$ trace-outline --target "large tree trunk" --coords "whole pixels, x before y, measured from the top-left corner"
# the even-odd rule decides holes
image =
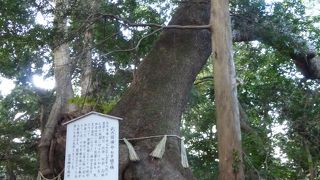
[[[159,39],[139,67],[130,88],[110,114],[124,118],[120,125],[120,136],[125,138],[169,134],[180,135],[180,124],[181,115],[186,104],[188,95],[196,76],[206,61],[210,53],[210,34],[208,30],[166,30],[161,35]],[[178,139],[174,138],[169,138],[167,144],[165,153],[163,159],[155,159],[150,157],[149,153],[153,150],[160,139],[143,140],[134,142],[134,146],[141,159],[139,163],[129,163],[126,148],[122,143],[120,146],[120,179],[138,179],[142,180],[159,179],[193,179],[191,171],[182,167],[180,157],[180,148]],[[185,3],[176,12],[170,24],[187,25],[204,25],[209,23],[209,7],[207,3]]]
[[[66,37],[67,29],[67,18],[66,14],[68,5],[68,0],[56,0],[55,19],[54,23],[56,30],[55,40],[54,45],[53,53],[54,59],[54,71],[56,86],[56,98],[43,131],[41,137],[39,146],[40,162],[40,170],[44,176],[50,176],[54,174],[51,162],[53,162],[53,157],[50,157],[50,147],[56,126],[61,114],[69,112],[75,110],[74,106],[68,103],[68,99],[72,97],[73,94],[71,80],[71,64],[69,54],[69,48],[68,44],[64,42],[64,37]]]
[[[207,29],[199,30],[179,30],[165,30],[150,52],[139,66],[129,89],[117,105],[110,114],[124,118],[120,125],[120,136],[125,138],[168,134],[180,135],[181,115],[187,102],[187,98],[194,81],[201,68],[206,62],[211,52],[210,33]],[[166,149],[163,159],[155,159],[148,156],[160,139],[155,139],[132,142],[141,160],[139,163],[130,163],[128,157],[128,152],[124,144],[120,144],[120,179],[138,179],[142,180],[159,179],[193,179],[191,171],[182,167],[180,156],[180,143],[178,139],[168,137]],[[201,3],[184,3],[176,12],[170,24],[187,25],[205,25],[209,23],[210,11],[210,7],[207,3],[199,2]],[[57,151],[64,149],[64,141],[59,137]],[[63,127],[58,129],[61,130],[61,134],[65,133]],[[60,166],[56,169],[62,169]]]
[[[165,30],[150,52],[143,61],[139,67],[130,88],[110,114],[124,118],[120,125],[120,136],[125,138],[157,135],[170,134],[180,135],[181,116],[187,101],[188,94],[196,76],[209,57],[211,50],[210,32],[207,30],[176,30]],[[129,162],[128,152],[124,144],[120,144],[120,179],[139,179],[143,180],[156,179],[194,179],[189,169],[184,169],[180,163],[180,149],[178,140],[173,138],[169,138],[163,159],[153,159],[148,154],[153,150],[160,139],[143,140],[133,142],[134,147],[140,157],[141,161],[136,163]],[[170,24],[185,25],[204,25],[208,24],[210,15],[210,3],[202,0],[197,1],[193,0],[189,3],[183,2],[174,15]],[[243,36],[234,34],[234,40],[239,41],[247,41],[251,39],[247,35]]]
[[[233,58],[231,28],[231,24],[229,10],[229,0],[212,0],[211,5],[211,10],[212,42],[212,51],[214,63],[214,79],[215,101],[217,116],[218,149],[219,159],[219,179],[224,180],[239,179],[244,179],[244,176],[242,160],[241,137],[240,124],[240,118],[238,101],[235,68]]]

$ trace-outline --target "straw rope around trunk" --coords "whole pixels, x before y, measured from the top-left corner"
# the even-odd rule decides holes
[[[120,139],[120,141],[124,141],[128,149],[129,153],[129,159],[132,161],[139,161],[140,159],[138,156],[138,155],[134,149],[133,145],[128,141],[146,140],[144,139],[162,138],[155,148],[150,154],[150,156],[156,158],[161,159],[163,156],[165,152],[166,142],[168,137],[173,137],[178,139],[181,141],[180,144],[180,149],[181,163],[184,168],[189,168],[189,164],[188,162],[186,150],[184,142],[184,139],[179,136],[175,135],[156,135],[152,136],[139,137],[131,138],[124,138]]]

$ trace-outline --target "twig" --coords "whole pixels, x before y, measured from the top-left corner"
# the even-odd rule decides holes
[[[142,40],[162,30],[164,28],[158,28],[158,29],[147,35],[141,38],[138,42],[135,47],[127,49],[124,49],[114,50],[102,55],[104,57],[105,57],[113,53],[118,52],[126,52],[136,50],[138,49],[140,45]]]
[[[198,78],[194,84],[195,85],[197,85],[203,83],[207,81],[213,81],[213,76],[203,76],[205,77],[201,77],[199,80]]]
[[[107,14],[97,13],[95,14],[89,15],[82,25],[73,32],[77,32],[76,33],[72,33],[70,34],[60,42],[56,43],[53,48],[55,48],[74,39],[78,34],[79,33],[83,32],[88,29],[91,25],[101,18],[114,19],[123,24],[124,25],[132,27],[154,27],[158,28],[157,30],[150,34],[151,35],[154,33],[164,29],[206,29],[210,30],[211,25],[164,25],[153,23],[132,23],[127,19],[111,14]],[[121,50],[122,51],[131,51],[137,49],[136,47],[135,49],[133,49]],[[116,50],[115,52],[119,52],[120,50]],[[149,35],[145,36],[148,37]],[[138,45],[140,44],[139,42]]]

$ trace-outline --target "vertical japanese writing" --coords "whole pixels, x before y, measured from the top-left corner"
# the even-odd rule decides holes
[[[110,129],[110,169],[114,169],[114,161],[115,145],[115,128],[112,126]]]
[[[83,180],[90,179],[95,180],[114,179],[118,178],[118,121],[108,121],[103,118],[97,119],[89,119],[85,121],[77,121],[68,125],[67,138],[66,152],[65,161],[65,180]]]

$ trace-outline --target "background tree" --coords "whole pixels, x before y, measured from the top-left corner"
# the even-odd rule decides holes
[[[230,179],[244,179],[244,176],[242,160],[241,135],[240,126],[240,117],[238,101],[235,68],[233,60],[231,20],[229,10],[229,0],[213,0],[211,3],[211,21],[210,19],[212,35],[211,37],[212,43],[212,54],[214,62],[214,84],[216,112],[217,116],[216,118],[217,128],[219,164],[219,179],[225,180]]]

